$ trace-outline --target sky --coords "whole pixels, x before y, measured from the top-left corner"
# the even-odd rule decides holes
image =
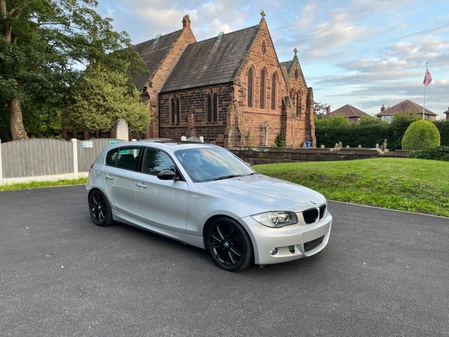
[[[134,44],[153,39],[159,34],[164,35],[181,29],[183,16],[188,14],[191,21],[191,28],[198,42],[216,36],[221,32],[227,33],[253,26],[260,22],[262,9],[266,14],[265,18],[280,62],[293,60],[295,47],[308,86],[313,88],[314,100],[330,106],[332,111],[349,104],[371,115],[379,113],[382,106],[388,107],[409,99],[437,114],[439,119],[445,119],[444,111],[449,110],[449,0],[266,0],[248,1],[226,0],[125,0],[100,0],[96,11],[103,17],[112,18],[114,30],[127,32]],[[423,83],[427,63],[433,81],[426,87]]]

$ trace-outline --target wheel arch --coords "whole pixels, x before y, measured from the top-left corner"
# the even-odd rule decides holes
[[[255,247],[257,247],[257,244],[253,241],[255,240],[251,232],[239,221],[232,217],[228,215],[222,214],[217,214],[212,216],[206,221],[206,222],[203,227],[202,235],[203,237],[203,244],[204,248],[208,248],[206,246],[206,232],[211,223],[220,218],[226,218],[236,222],[238,224],[239,224],[248,236],[250,240],[251,245],[251,249],[253,253],[253,259],[255,259],[256,253]]]
[[[87,194],[88,201],[92,193],[96,191],[100,191],[104,196],[107,200],[112,210],[114,207],[109,198],[108,194],[106,193],[100,188],[96,186],[94,187],[93,187],[88,190],[88,196]]]

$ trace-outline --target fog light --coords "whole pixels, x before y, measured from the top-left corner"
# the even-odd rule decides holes
[[[295,253],[295,246],[290,246],[288,247],[290,252],[291,253],[293,253],[291,254]]]
[[[272,256],[276,255],[278,252],[278,250],[279,249],[275,248],[271,250],[270,253]]]

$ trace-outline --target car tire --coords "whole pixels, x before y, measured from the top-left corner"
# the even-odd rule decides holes
[[[249,267],[253,262],[253,249],[250,238],[242,226],[235,220],[223,217],[216,219],[211,223],[208,226],[205,233],[205,241],[206,247],[212,259],[218,267],[228,271],[240,271]]]
[[[89,195],[89,210],[91,218],[96,225],[101,226],[110,226],[113,222],[111,208],[107,199],[101,191],[97,190],[93,190]]]

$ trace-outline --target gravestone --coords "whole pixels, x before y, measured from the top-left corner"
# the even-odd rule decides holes
[[[126,120],[122,118],[118,118],[115,124],[115,129],[116,137],[118,140],[129,141],[129,137],[128,124]]]

